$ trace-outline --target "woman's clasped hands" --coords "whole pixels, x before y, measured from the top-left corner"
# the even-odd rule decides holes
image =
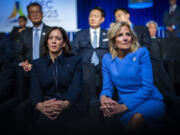
[[[115,114],[122,113],[128,110],[127,106],[124,104],[120,104],[116,101],[110,98],[111,97],[101,96],[100,102],[101,104],[100,108],[103,113],[104,117],[111,117]]]
[[[37,109],[42,113],[49,118],[49,119],[54,120],[59,116],[64,109],[68,108],[70,104],[69,101],[65,100],[66,101],[61,100],[52,99],[48,100],[47,100],[43,102],[38,103],[36,106]]]

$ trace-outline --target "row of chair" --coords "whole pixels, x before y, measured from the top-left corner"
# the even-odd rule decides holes
[[[152,66],[153,68],[154,82],[157,87],[163,95],[165,97],[165,101],[167,106],[168,117],[166,117],[165,122],[166,126],[168,126],[173,123],[174,123],[177,115],[174,115],[174,113],[178,114],[179,105],[180,97],[178,89],[180,88],[180,70],[179,72],[180,66],[180,46],[177,45],[180,43],[179,37],[174,39],[153,39],[151,49],[150,47],[151,53]],[[33,115],[30,113],[32,108],[29,105],[30,100],[29,99],[29,85],[24,78],[25,74],[20,66],[16,66],[15,80],[12,89],[12,97],[0,104],[0,112],[6,122],[8,117],[14,124],[11,126],[16,125],[20,128],[27,124],[26,122],[33,119]],[[95,81],[94,66],[88,63],[83,63],[83,76],[84,84],[82,94],[82,98],[81,105],[82,107],[80,111],[83,113],[84,117],[87,117],[92,120],[99,121],[102,117],[99,107],[99,103],[97,95],[95,95],[96,91]],[[113,97],[117,97],[116,95]]]
[[[166,107],[167,115],[165,122],[169,127],[177,127],[177,124],[180,119],[179,112],[180,114],[180,106],[179,108],[180,102],[180,38],[165,38],[163,39],[152,39],[152,46],[150,47],[151,55],[153,60],[152,61],[153,70],[154,82],[157,88],[158,88],[165,98]]]
[[[153,39],[152,42],[151,53],[152,57],[160,60],[163,61],[164,67],[166,71],[167,71],[170,78],[170,80],[175,90],[176,95],[179,96],[180,96],[180,93],[178,89],[180,88],[179,86],[180,82],[180,75],[179,71],[180,61],[180,42],[180,38],[167,38],[163,39]]]

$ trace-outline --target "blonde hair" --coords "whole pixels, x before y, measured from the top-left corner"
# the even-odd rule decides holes
[[[111,26],[108,32],[109,45],[109,49],[110,53],[114,59],[117,55],[118,57],[118,53],[116,48],[115,39],[117,35],[118,35],[120,31],[123,26],[127,26],[129,28],[131,36],[132,36],[132,45],[130,49],[130,52],[132,52],[136,51],[139,47],[139,45],[137,37],[135,33],[132,29],[130,25],[128,23],[124,22],[119,22],[121,23],[115,23],[111,24]]]

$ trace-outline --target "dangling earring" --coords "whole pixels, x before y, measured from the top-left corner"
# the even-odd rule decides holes
[[[115,45],[113,45],[114,49],[117,49],[117,45],[113,44]]]

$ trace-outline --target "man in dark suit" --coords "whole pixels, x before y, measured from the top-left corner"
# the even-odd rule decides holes
[[[25,118],[26,112],[26,107],[29,108],[31,108],[29,104],[29,93],[28,91],[30,87],[30,72],[32,67],[33,61],[41,57],[43,52],[42,45],[44,41],[46,33],[47,33],[50,28],[50,27],[44,24],[42,20],[43,20],[43,14],[41,5],[39,3],[33,2],[35,3],[30,3],[27,7],[28,17],[32,23],[34,27],[28,28],[21,32],[20,37],[19,43],[16,46],[16,61],[20,67],[18,69],[22,74],[20,74],[20,77],[23,78],[23,82],[21,82],[20,86],[24,91],[22,92],[22,96],[20,100],[25,100],[17,106],[15,110],[15,121],[18,128],[18,126],[20,127],[23,122]],[[22,68],[24,71],[25,72],[21,72]]]
[[[151,39],[150,34],[147,27],[146,26],[134,25],[133,24],[130,20],[130,14],[128,10],[124,8],[118,8],[114,10],[114,14],[116,22],[123,22],[121,21],[128,22],[131,26],[131,28],[132,26],[138,38],[139,44],[140,42],[140,46],[144,46],[148,48],[149,51],[150,49],[150,47],[152,43],[151,44]]]
[[[25,30],[27,22],[27,18],[24,16],[19,16],[18,19],[19,26],[12,27],[14,28],[12,30],[9,34],[9,36],[11,39],[16,41],[19,40],[20,33],[24,30]]]
[[[100,25],[104,22],[105,18],[105,14],[103,10],[99,7],[98,7],[91,9],[91,10],[89,14],[89,24],[90,28],[88,29],[82,30],[76,33],[76,35],[74,40],[72,43],[72,51],[77,54],[81,56],[82,56],[83,62],[86,63],[93,64],[94,68],[95,66],[96,78],[96,86],[98,87],[97,94],[99,94],[101,83],[102,83],[100,78],[101,74],[101,62],[102,58],[105,53],[108,53],[108,47],[107,30],[101,28]]]
[[[176,1],[177,0],[169,0],[170,6],[170,8],[169,9],[165,11],[163,19],[163,24],[165,25],[166,29],[166,37],[180,37],[180,7],[177,6]]]
[[[29,72],[31,69],[32,63],[31,65],[32,60],[36,59],[42,56],[42,44],[44,40],[46,32],[48,31],[50,27],[45,25],[42,21],[43,17],[43,14],[41,5],[35,2],[36,3],[31,3],[31,4],[27,6],[28,16],[32,23],[33,23],[33,27],[25,29],[21,34],[20,37],[20,41],[18,45],[16,47],[16,51],[17,55],[16,59],[19,65],[23,67],[24,71]]]

